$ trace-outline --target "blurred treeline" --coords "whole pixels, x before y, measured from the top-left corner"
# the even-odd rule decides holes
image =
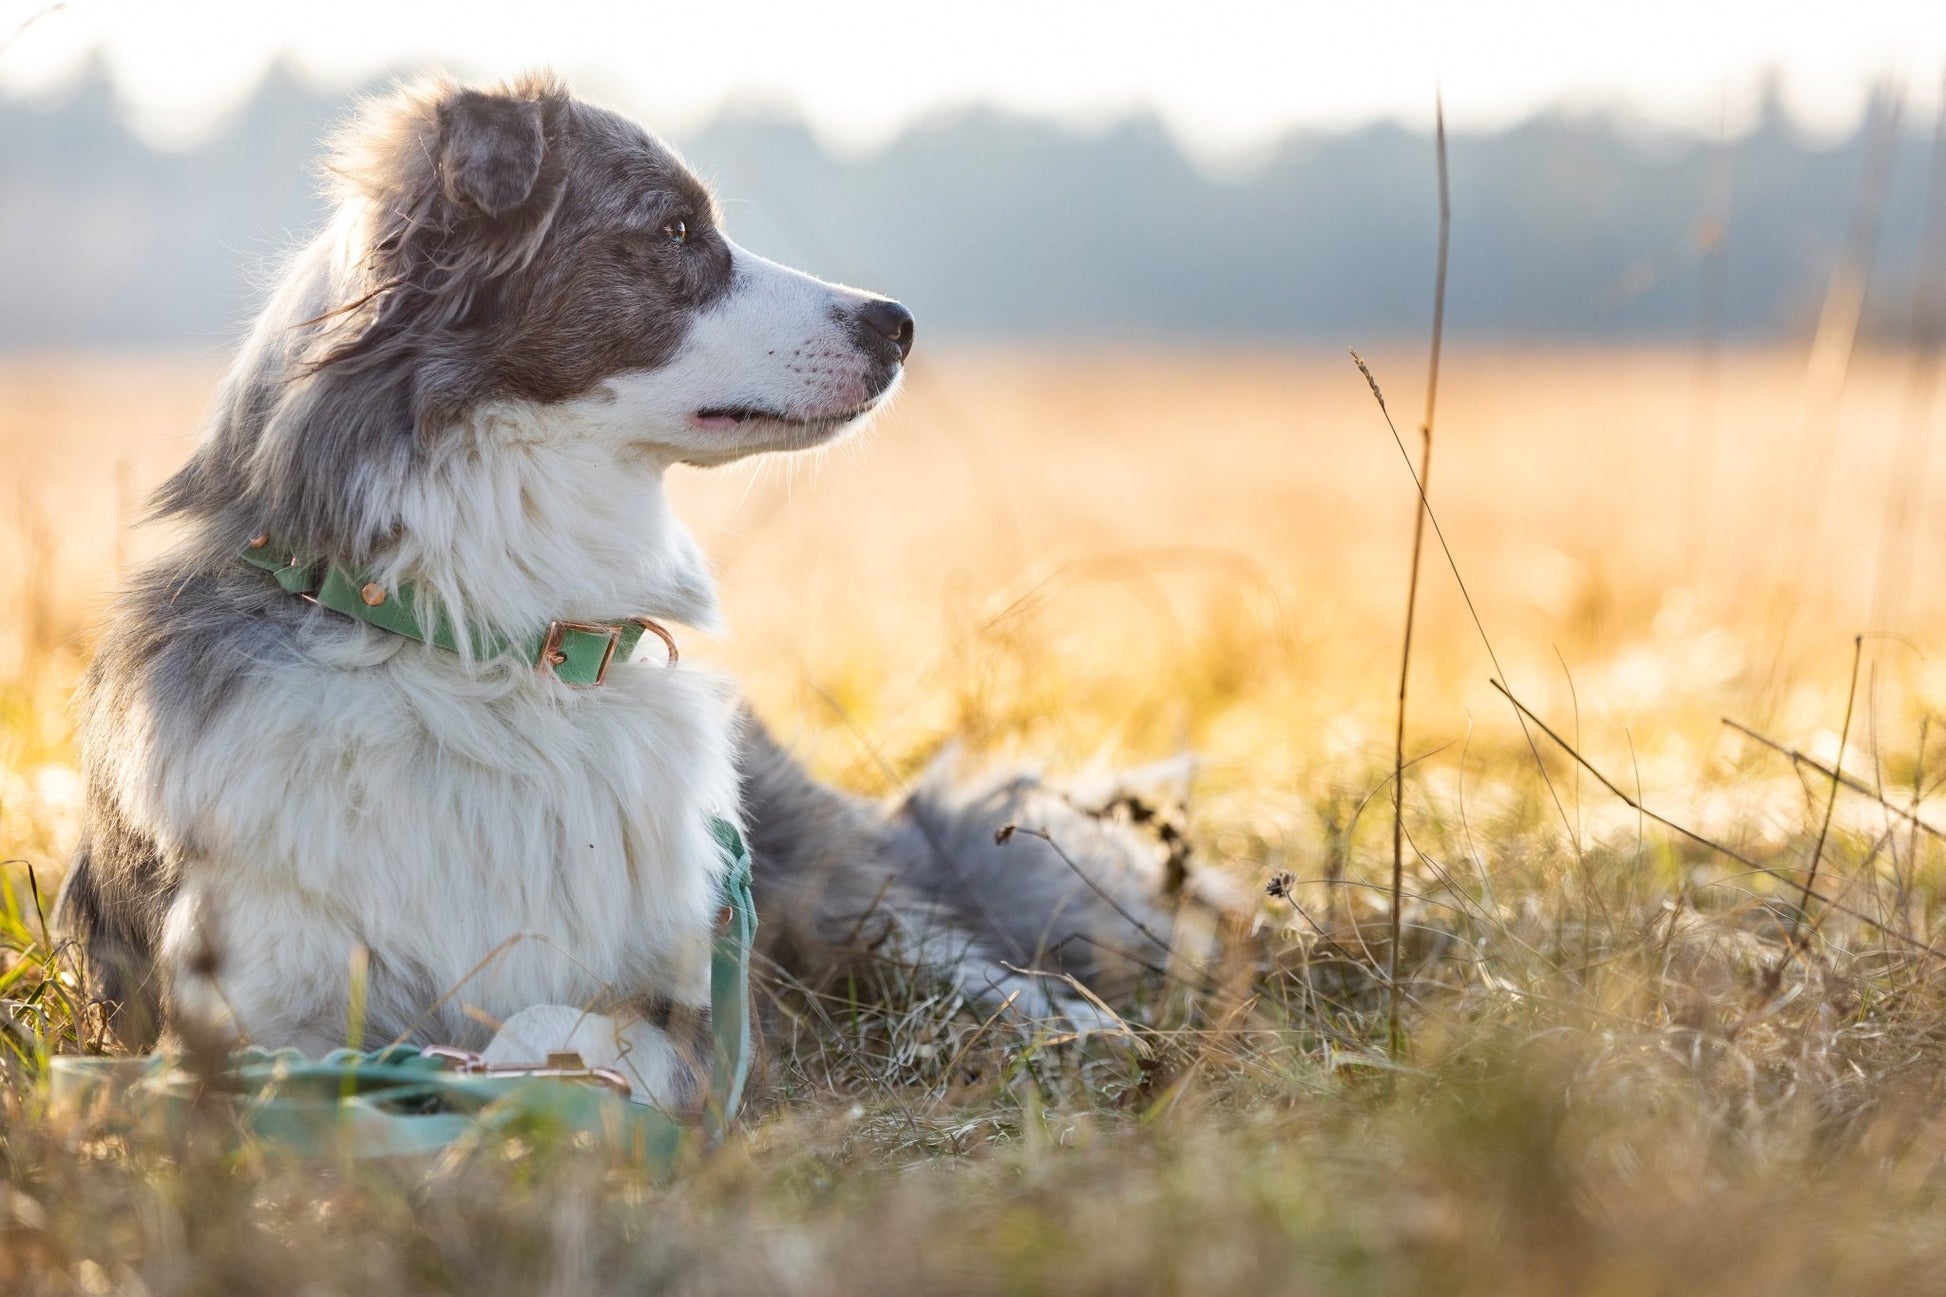
[[[1295,131],[1256,159],[1213,165],[1190,154],[1152,117],[1089,131],[972,109],[915,124],[883,149],[862,157],[829,152],[802,123],[780,113],[731,112],[675,140],[720,190],[733,234],[748,247],[825,274],[894,292],[914,307],[930,335],[1041,342],[1304,337],[1342,341],[1420,330],[1428,314],[1436,211],[1431,139],[1390,123],[1334,134]],[[1608,118],[1544,115],[1494,134],[1456,134],[1451,143],[1455,245],[1448,327],[1479,340],[1760,340],[1801,337],[1812,325],[1858,206],[1882,199],[1882,233],[1872,251],[1866,330],[1891,343],[1907,331],[1921,257],[1932,155],[1930,121],[1904,121],[1884,184],[1869,163],[1874,136],[1888,138],[1883,100],[1847,139],[1817,142],[1797,130],[1772,94],[1754,127],[1731,140],[1657,133]],[[154,149],[133,131],[108,79],[95,68],[58,96],[0,102],[0,347],[223,343],[245,318],[278,253],[318,222],[317,145],[351,98],[273,67],[252,97],[225,122],[187,149]]]

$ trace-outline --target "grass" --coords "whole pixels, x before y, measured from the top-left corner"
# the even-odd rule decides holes
[[[0,1096],[0,1289],[12,1293],[742,1292],[1793,1293],[1933,1291],[1946,1264],[1946,995],[1940,749],[1942,540],[1925,514],[1946,464],[1902,482],[1902,359],[1863,357],[1839,413],[1816,535],[1794,525],[1800,357],[1729,352],[1718,363],[1709,456],[1696,456],[1692,362],[1678,353],[1449,350],[1440,390],[1441,469],[1430,499],[1516,697],[1550,728],[1529,748],[1443,563],[1423,572],[1413,653],[1397,945],[1389,906],[1401,560],[1417,498],[1357,372],[1324,347],[1318,357],[923,354],[905,401],[866,445],[807,466],[684,478],[683,508],[723,571],[732,635],[698,653],[738,673],[766,715],[831,779],[889,796],[950,738],[982,760],[1036,759],[1067,773],[1197,751],[1205,764],[1185,817],[1195,879],[1232,903],[1237,923],[1190,985],[1149,989],[1128,1006],[1143,1047],[1080,1049],[980,1021],[922,983],[855,999],[787,1000],[764,1099],[744,1131],[664,1185],[612,1150],[533,1129],[464,1145],[432,1165],[303,1165],[209,1123],[171,1133],[114,1113],[51,1112],[36,1077],[48,1052],[95,1044],[37,916],[73,840],[78,793],[65,707],[101,592],[150,539],[117,540],[134,495],[179,456],[213,369],[197,359],[48,357],[0,365],[0,479],[22,483],[1,575],[0,815],[0,995],[8,1034]],[[1916,492],[1911,552],[1889,573],[1877,561],[1891,487]],[[1364,349],[1401,409],[1419,362],[1405,347]],[[1402,1050],[1389,1053],[1387,967],[1397,960]],[[1902,588],[1899,625],[1868,620],[1887,580]]]

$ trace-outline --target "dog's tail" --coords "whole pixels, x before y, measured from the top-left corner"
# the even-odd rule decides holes
[[[1123,999],[1139,979],[1168,969],[1170,918],[1161,898],[1179,858],[1122,817],[1108,815],[1106,802],[1125,796],[1119,786],[1071,796],[1023,772],[964,784],[956,781],[950,755],[936,762],[899,803],[887,809],[815,781],[754,718],[748,719],[740,767],[760,918],[759,954],[780,978],[816,987],[869,967],[901,967],[943,978],[982,1011],[1059,1020],[1080,1031],[1114,1028],[1114,1015],[1098,1004]]]

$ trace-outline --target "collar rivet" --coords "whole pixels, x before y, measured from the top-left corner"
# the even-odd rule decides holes
[[[386,597],[386,592],[376,583],[366,583],[360,591],[360,597],[366,605],[375,607],[384,604]]]

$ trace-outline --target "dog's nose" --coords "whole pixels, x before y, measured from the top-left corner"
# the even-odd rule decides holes
[[[909,310],[897,301],[886,299],[873,299],[860,307],[860,319],[871,330],[890,341],[897,347],[901,361],[908,357],[912,349],[914,337],[914,318]]]

